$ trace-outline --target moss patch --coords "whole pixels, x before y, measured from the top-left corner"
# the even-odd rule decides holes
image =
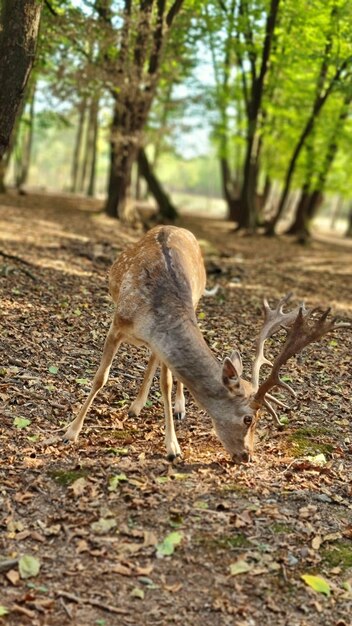
[[[83,469],[71,470],[54,470],[49,472],[49,476],[55,480],[59,484],[63,486],[67,486],[71,484],[76,480],[82,477],[86,477],[89,473],[89,470],[82,468]]]
[[[118,440],[124,440],[129,439],[134,436],[138,435],[140,431],[137,429],[126,429],[124,430],[114,430],[108,435],[111,437]]]
[[[206,548],[210,551],[220,549],[242,548],[246,548],[251,547],[252,544],[250,542],[243,533],[236,534],[230,535],[222,535],[217,537],[203,533],[205,534],[198,534],[194,539],[195,544]]]
[[[288,440],[290,448],[291,454],[295,457],[311,456],[321,454],[329,455],[334,448],[334,444],[319,441],[318,438],[331,433],[327,428],[311,427],[304,427],[306,428],[297,429],[295,432],[288,436]]]
[[[279,534],[283,533],[287,534],[292,532],[292,527],[291,527],[287,524],[282,523],[278,522],[274,522],[270,527],[271,531],[275,534]]]
[[[345,541],[341,540],[334,543],[333,545],[323,549],[321,552],[321,554],[324,564],[330,567],[335,567],[339,566],[343,569],[352,568],[352,541]]]

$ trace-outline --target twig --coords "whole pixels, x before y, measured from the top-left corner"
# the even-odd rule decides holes
[[[28,261],[18,256],[6,253],[0,250],[0,254],[2,257],[17,261],[21,263],[30,267],[34,267],[34,265]],[[37,282],[38,278],[30,271],[24,268],[20,268],[18,269],[27,275],[33,280]]]
[[[302,458],[297,458],[292,461],[285,469],[280,472],[281,474],[285,474],[293,465],[299,462],[301,462],[305,461],[304,457],[300,457]]]
[[[63,608],[70,620],[72,620],[72,613],[68,606],[65,603],[62,597],[59,598],[60,604],[61,604]]]
[[[18,559],[10,559],[6,560],[0,561],[0,573],[3,573],[8,571],[14,567],[16,567],[18,563]]]
[[[22,606],[15,604],[13,604],[11,608],[12,611],[21,613],[21,614],[25,615],[31,619],[32,619],[36,616],[35,615],[34,611],[28,609]]]
[[[89,598],[82,598],[66,591],[59,590],[55,592],[57,596],[65,598],[74,602],[78,604],[86,604],[100,608],[109,612],[124,615],[128,615],[129,611],[125,609],[120,608]]]
[[[11,255],[13,254],[6,253],[1,250],[0,251],[0,255],[4,257],[9,259],[18,261],[22,263],[31,267],[34,267],[34,265],[30,262],[16,255]]]

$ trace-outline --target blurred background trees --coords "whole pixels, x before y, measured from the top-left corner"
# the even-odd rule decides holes
[[[46,0],[42,4],[42,19],[35,62],[21,105],[17,105],[12,135],[3,157],[0,181],[21,190],[33,187],[101,197],[108,215],[130,222],[137,218],[136,208],[144,202],[148,193],[154,197],[161,219],[174,220],[178,211],[193,211],[230,218],[237,229],[266,234],[285,232],[306,242],[317,224],[351,234],[352,211],[351,168],[352,35],[349,0],[211,0],[205,3],[192,0]],[[5,48],[4,34],[9,28],[3,19],[0,41]]]

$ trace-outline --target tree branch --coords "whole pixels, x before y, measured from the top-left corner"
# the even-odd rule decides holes
[[[185,0],[175,0],[175,1],[171,7],[166,17],[166,22],[168,29],[171,26],[174,19],[179,12],[181,8],[184,1]]]
[[[53,16],[58,17],[59,15],[55,9],[52,6],[49,1],[50,0],[44,0],[44,2],[46,6],[50,12]]]

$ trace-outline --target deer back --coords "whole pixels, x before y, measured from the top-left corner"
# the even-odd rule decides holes
[[[112,266],[109,278],[109,289],[116,306],[116,312],[120,325],[137,327],[144,326],[156,320],[160,323],[168,321],[169,316],[194,316],[194,309],[205,288],[206,277],[203,259],[199,245],[193,234],[184,229],[171,226],[159,226],[149,231],[140,241],[126,249]]]

